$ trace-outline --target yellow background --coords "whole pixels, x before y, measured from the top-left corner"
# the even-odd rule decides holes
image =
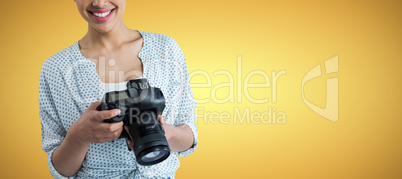
[[[276,104],[271,101],[270,88],[249,90],[254,98],[269,97],[270,103],[254,104],[246,99],[243,93],[242,102],[238,102],[237,87],[235,91],[235,102],[219,104],[213,102],[197,105],[207,111],[230,112],[232,116],[235,108],[242,110],[248,106],[251,112],[265,112],[271,105],[286,114],[286,124],[210,124],[198,119],[199,147],[192,155],[181,159],[181,166],[177,172],[177,178],[402,178],[402,115],[401,111],[402,31],[402,1],[312,1],[214,0],[194,1],[174,0],[168,1],[155,0],[151,1],[128,1],[124,19],[126,24],[133,29],[166,34],[174,38],[184,51],[190,72],[204,69],[212,78],[212,87],[193,89],[196,98],[210,97],[211,88],[228,80],[223,76],[213,76],[214,71],[225,70],[237,75],[236,58],[242,56],[242,79],[251,71],[258,69],[266,72],[286,70],[287,74],[279,78]],[[1,71],[1,111],[2,117],[0,127],[1,144],[0,153],[0,178],[50,178],[45,152],[41,151],[41,132],[38,111],[38,79],[41,65],[47,58],[83,37],[87,29],[86,23],[79,14],[72,0],[59,1],[51,0],[33,1],[2,1],[1,20]],[[301,81],[304,75],[315,66],[339,54],[339,72],[329,77],[339,77],[339,121],[335,123],[327,120],[310,110],[304,103],[301,96]],[[306,97],[314,103],[325,107],[325,75],[306,84]],[[218,89],[217,98],[228,96],[228,88]],[[191,83],[204,83],[206,79],[194,77]],[[256,77],[253,82],[263,82],[262,78]]]

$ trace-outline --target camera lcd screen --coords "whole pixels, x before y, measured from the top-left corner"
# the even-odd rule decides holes
[[[117,101],[128,98],[130,97],[128,96],[126,91],[123,91],[121,92],[110,94],[110,97],[111,101]]]

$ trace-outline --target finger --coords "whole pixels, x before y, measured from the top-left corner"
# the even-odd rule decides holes
[[[128,134],[129,132],[129,126],[124,126],[125,129]]]
[[[112,141],[117,140],[120,136],[123,128],[121,128],[117,131],[112,133],[110,133],[104,136],[104,140],[108,141]]]
[[[123,126],[123,121],[119,122],[109,123],[103,123],[99,124],[98,132],[99,131],[101,131],[107,133],[113,133],[119,130],[122,130]]]
[[[110,132],[115,132],[120,131],[120,133],[123,129],[123,121],[115,123],[111,123],[109,128],[108,128]]]
[[[163,125],[166,123],[166,118],[162,116],[158,116],[158,119],[162,126]]]
[[[115,109],[111,110],[108,110],[96,112],[97,114],[97,119],[100,119],[98,120],[103,121],[105,119],[109,119],[120,114],[121,110],[120,112],[120,109]]]
[[[126,139],[127,144],[131,151],[133,151],[133,145],[131,140],[130,139]]]
[[[102,139],[101,139],[99,143],[102,143],[114,141],[117,140],[115,138],[111,136],[112,137],[105,137]]]
[[[129,145],[130,148],[132,145],[132,141],[130,139],[126,139],[127,140],[127,144]]]
[[[123,129],[122,127],[120,128],[116,131],[113,133],[114,140],[118,139],[120,136]]]
[[[113,141],[113,138],[109,137],[101,137],[103,138],[99,138],[94,141],[94,143],[103,143]]]
[[[160,124],[161,123],[162,124],[161,116],[159,115],[158,114],[157,118]]]
[[[101,104],[101,100],[94,102],[89,105],[88,109],[93,110],[94,110]]]
[[[162,116],[160,115],[158,115],[157,118],[159,122],[159,123],[163,124]]]
[[[133,144],[131,140],[129,139],[131,138],[127,138],[126,140],[127,144],[131,151],[133,151]],[[129,130],[129,127],[128,126],[124,126],[124,128],[127,132],[130,136]]]

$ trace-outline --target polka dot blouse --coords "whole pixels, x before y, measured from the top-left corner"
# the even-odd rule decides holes
[[[150,166],[142,166],[137,164],[133,152],[128,150],[125,139],[118,139],[112,142],[100,143],[91,143],[81,168],[72,178],[174,178],[176,171],[180,164],[178,157],[183,157],[193,153],[198,144],[198,136],[197,127],[194,121],[197,116],[194,112],[196,105],[189,82],[189,77],[185,58],[182,51],[174,39],[166,35],[148,32],[138,31],[143,36],[143,46],[138,56],[143,62],[143,78],[147,78],[151,86],[161,88],[166,100],[166,106],[162,115],[166,117],[168,124],[176,125],[185,124],[189,126],[194,135],[194,146],[184,152],[172,152],[169,158],[158,164]],[[95,68],[96,64],[83,56],[77,42],[71,46],[53,55],[43,63],[40,74],[39,87],[39,113],[41,120],[42,142],[42,148],[47,154],[49,170],[54,178],[66,178],[56,171],[51,161],[53,152],[62,142],[71,126],[81,115],[91,103],[102,99],[103,95],[108,91],[101,81]]]

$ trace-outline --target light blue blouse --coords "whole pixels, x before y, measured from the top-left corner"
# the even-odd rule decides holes
[[[114,142],[98,143],[91,143],[81,168],[76,175],[70,178],[174,178],[176,171],[180,164],[178,157],[183,157],[193,153],[198,144],[198,136],[197,127],[194,121],[197,116],[194,112],[196,105],[190,86],[186,61],[182,51],[174,39],[166,35],[139,31],[143,38],[143,46],[138,56],[143,62],[143,77],[148,79],[150,85],[161,89],[166,99],[166,107],[162,115],[166,117],[167,123],[172,125],[185,124],[189,126],[194,135],[194,144],[192,148],[182,152],[172,152],[169,158],[158,164],[150,166],[139,166],[132,151],[128,151],[125,139],[118,139]],[[77,42],[71,46],[53,55],[42,64],[39,83],[39,114],[41,119],[42,139],[42,149],[47,153],[49,169],[54,178],[65,178],[56,171],[51,161],[53,152],[62,142],[71,125],[76,121],[92,102],[101,100],[106,91],[105,87],[102,83],[95,68],[96,64],[83,56]]]

